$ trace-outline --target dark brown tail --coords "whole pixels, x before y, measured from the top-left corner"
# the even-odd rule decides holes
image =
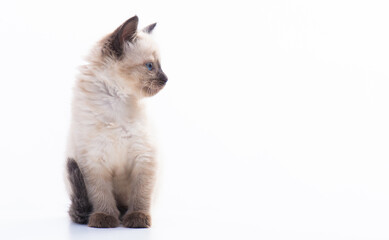
[[[92,205],[89,201],[86,187],[83,176],[78,165],[74,159],[68,158],[67,164],[68,178],[71,185],[72,192],[71,199],[71,205],[69,210],[69,214],[71,218],[75,223],[84,224],[88,223],[89,216],[92,210]]]

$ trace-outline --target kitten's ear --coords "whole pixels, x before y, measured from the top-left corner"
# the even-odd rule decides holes
[[[158,23],[155,23],[151,24],[146,27],[142,30],[143,32],[148,33],[150,34],[153,30],[157,24]]]
[[[133,42],[135,39],[138,25],[138,21],[139,21],[137,16],[134,16],[126,21],[119,27],[113,32],[110,38],[110,47],[111,49],[117,57],[121,56],[123,52],[123,48],[126,41]]]

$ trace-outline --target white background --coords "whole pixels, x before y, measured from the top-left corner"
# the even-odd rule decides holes
[[[0,6],[0,144],[1,148],[0,187],[0,239],[171,239],[389,239],[389,1],[328,0],[324,1],[283,0],[269,1],[128,1],[1,1]],[[62,176],[65,158],[65,148],[70,116],[71,92],[78,66],[93,44],[134,14],[139,15],[141,27],[158,21],[154,36],[161,47],[163,68],[169,78],[166,88],[155,97],[148,99],[150,116],[155,126],[162,165],[154,208],[154,224],[151,230],[112,229],[100,230],[70,223],[66,213],[69,201],[64,189]]]

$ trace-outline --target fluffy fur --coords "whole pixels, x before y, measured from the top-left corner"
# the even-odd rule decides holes
[[[127,227],[147,227],[151,226],[150,204],[155,178],[156,163],[155,158],[155,150],[148,137],[146,122],[142,104],[142,98],[154,95],[164,87],[167,79],[161,68],[158,49],[150,34],[156,24],[149,25],[141,31],[137,31],[138,19],[136,16],[129,19],[113,32],[104,38],[92,49],[91,53],[87,59],[89,63],[81,68],[74,90],[74,97],[72,107],[72,118],[68,146],[67,185],[72,202],[69,211],[72,221],[83,224],[87,223],[92,227],[115,227],[119,225],[119,219],[123,218],[123,225]]]

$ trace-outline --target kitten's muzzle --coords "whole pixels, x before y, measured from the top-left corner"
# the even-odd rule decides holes
[[[165,73],[161,71],[158,73],[158,82],[163,85],[167,83],[166,82],[168,81],[168,79]]]

